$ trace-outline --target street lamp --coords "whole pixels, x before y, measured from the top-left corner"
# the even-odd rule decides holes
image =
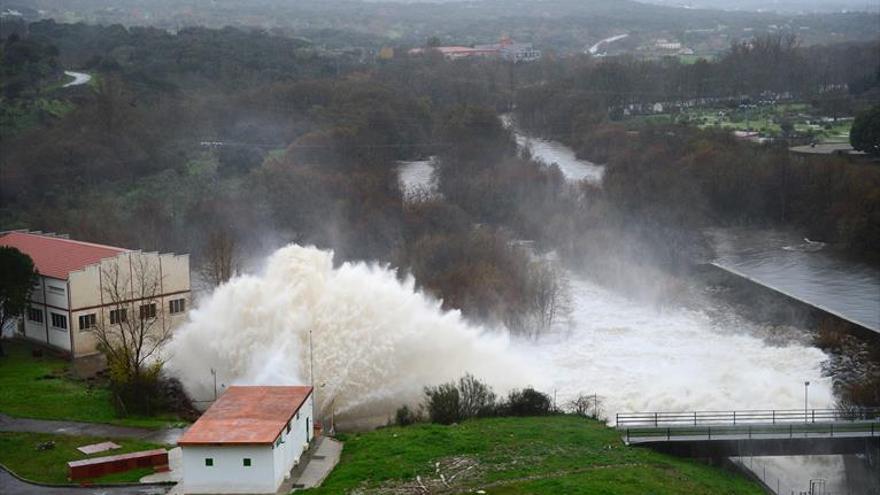
[[[805,423],[808,423],[808,388],[810,384],[809,380],[804,382],[805,392],[805,403],[804,401],[805,407]]]

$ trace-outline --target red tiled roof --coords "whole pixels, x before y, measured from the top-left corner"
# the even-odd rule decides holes
[[[0,235],[0,246],[9,246],[14,247],[31,257],[39,273],[44,276],[66,280],[70,272],[80,270],[87,266],[128,251],[122,248],[107,246],[40,234],[21,232],[11,232]]]
[[[302,406],[312,392],[312,387],[306,386],[232,386],[189,428],[178,442],[179,445],[232,444],[272,444],[290,420]]]

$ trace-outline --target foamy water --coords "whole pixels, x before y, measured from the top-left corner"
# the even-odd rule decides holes
[[[769,346],[761,339],[750,334],[750,328],[721,326],[703,312],[679,308],[658,308],[631,300],[571,274],[573,309],[571,328],[539,341],[534,349],[535,360],[552,376],[560,405],[579,393],[596,394],[604,398],[606,413],[611,420],[617,412],[666,410],[671,411],[757,409],[803,409],[803,381],[810,381],[810,408],[826,408],[833,404],[830,379],[822,377],[821,364],[827,357],[818,349],[797,344],[775,347]]]
[[[429,160],[411,161],[404,161],[398,162],[398,175],[401,188],[405,199],[411,199],[423,194],[436,195],[438,187],[437,181],[434,175],[434,159]]]
[[[219,384],[309,384],[310,380],[310,347],[314,353],[314,380],[319,408],[348,418],[386,417],[402,404],[420,403],[424,386],[455,380],[467,371],[493,384],[500,391],[541,381],[530,368],[528,360],[511,347],[505,332],[493,332],[466,324],[457,311],[443,312],[438,301],[416,291],[412,278],[400,282],[393,272],[383,267],[364,263],[344,264],[334,269],[331,252],[291,245],[272,254],[262,275],[237,277],[219,288],[190,313],[189,322],[179,329],[169,347],[168,371],[179,377],[193,398],[206,400],[213,397],[212,369],[216,370]]]

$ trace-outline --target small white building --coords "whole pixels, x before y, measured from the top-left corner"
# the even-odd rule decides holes
[[[183,494],[274,494],[308,448],[314,436],[313,388],[306,386],[231,386],[186,432],[177,444],[182,448]]]
[[[38,280],[31,291],[29,304],[21,321],[15,325],[17,335],[67,353],[75,358],[97,354],[98,350],[94,330],[100,326],[118,325],[141,318],[153,320],[150,325],[158,331],[172,331],[184,321],[191,300],[189,255],[150,253],[73,240],[66,236],[22,231],[0,232],[0,246],[13,247],[30,256],[39,274]],[[108,275],[113,276],[116,287],[108,286]],[[154,288],[146,293],[144,287]]]

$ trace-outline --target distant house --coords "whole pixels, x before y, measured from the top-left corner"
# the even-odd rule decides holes
[[[473,47],[457,46],[446,46],[427,48],[417,48],[409,51],[410,56],[422,54],[429,50],[433,50],[440,53],[449,60],[480,57],[491,58],[498,58],[516,63],[534,61],[540,59],[542,55],[541,51],[534,49],[532,43],[518,43],[509,38],[505,37],[499,43],[482,45],[477,45]]]
[[[314,412],[313,389],[307,386],[231,386],[186,432],[178,443],[182,450],[183,482],[183,494],[275,494],[308,447],[314,436]]]
[[[111,325],[133,318],[156,318],[156,325],[173,329],[183,321],[191,300],[189,260],[188,255],[149,253],[73,240],[65,236],[35,232],[14,231],[0,233],[0,246],[12,246],[31,257],[40,276],[31,293],[29,305],[16,331],[18,335],[65,352],[76,358],[98,353],[97,342],[92,332],[99,325]],[[112,272],[116,282],[115,295],[111,295],[106,276]],[[138,289],[151,280],[157,289],[146,295]]]

